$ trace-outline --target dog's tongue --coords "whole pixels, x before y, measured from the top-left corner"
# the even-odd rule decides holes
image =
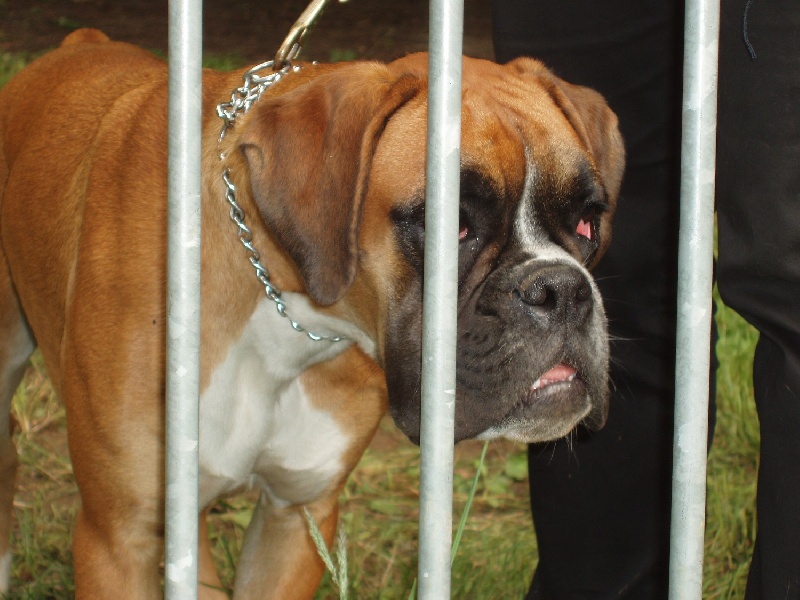
[[[536,390],[551,384],[570,380],[574,378],[577,373],[576,369],[563,363],[560,363],[546,372],[533,384],[532,389]]]

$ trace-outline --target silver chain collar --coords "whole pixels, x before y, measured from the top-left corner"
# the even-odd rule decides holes
[[[243,85],[233,91],[230,102],[222,103],[217,106],[217,114],[224,121],[219,139],[221,143],[229,129],[233,128],[237,117],[247,112],[268,88],[276,84],[288,73],[298,71],[299,67],[291,64],[291,60],[299,54],[299,45],[295,44],[287,58],[279,64],[284,65],[279,68],[275,68],[276,61],[269,61],[255,66],[245,73]],[[230,207],[230,217],[236,226],[238,237],[248,254],[248,258],[256,273],[257,278],[264,286],[266,295],[276,306],[278,313],[287,319],[293,329],[304,334],[313,341],[339,342],[347,338],[340,336],[329,336],[314,333],[306,329],[289,315],[280,289],[272,283],[269,272],[260,262],[260,255],[253,243],[251,230],[245,225],[245,213],[236,200],[236,187],[231,180],[229,168],[225,168],[222,175],[226,190],[225,197]],[[270,68],[269,75],[261,75],[260,72]],[[224,160],[227,154],[220,152],[220,159]]]

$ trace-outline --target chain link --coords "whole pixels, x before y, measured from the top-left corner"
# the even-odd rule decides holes
[[[252,105],[260,98],[264,91],[281,80],[287,73],[299,71],[300,67],[291,64],[291,59],[299,52],[299,48],[293,52],[292,57],[278,70],[273,69],[274,61],[268,61],[257,65],[246,71],[243,77],[243,85],[233,90],[230,101],[222,103],[217,106],[217,114],[223,121],[223,126],[220,134],[219,141],[223,140],[228,130],[233,127],[238,116],[249,111]],[[269,69],[268,75],[261,75],[260,72]]]
[[[289,315],[280,289],[272,283],[269,272],[260,262],[261,256],[253,244],[252,233],[245,223],[245,213],[236,200],[236,186],[231,180],[229,168],[225,168],[222,175],[226,190],[225,197],[230,207],[230,217],[236,226],[238,238],[247,252],[249,261],[255,270],[256,276],[265,288],[267,298],[274,303],[279,314],[287,320],[295,331],[303,333],[313,341],[339,342],[347,338],[341,336],[328,336],[314,333],[306,329]],[[218,142],[221,143],[228,131],[234,127],[237,117],[246,113],[268,88],[277,83],[288,73],[298,71],[300,67],[292,65],[291,61],[300,50],[298,45],[281,68],[274,70],[274,61],[269,61],[255,66],[245,73],[243,85],[233,91],[230,102],[221,103],[217,107],[217,114],[224,121]],[[261,76],[260,72],[268,69],[270,74]],[[226,153],[220,152],[220,159],[224,160]]]

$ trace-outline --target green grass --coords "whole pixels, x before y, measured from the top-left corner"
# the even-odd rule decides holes
[[[11,599],[64,599],[73,597],[70,534],[79,501],[67,455],[64,409],[53,395],[39,359],[35,359],[15,397],[13,411],[18,424],[14,435],[21,461],[15,509],[13,578]],[[757,335],[730,310],[721,306],[717,316],[721,338],[718,347],[722,365],[718,374],[718,422],[714,447],[710,455],[704,599],[742,598],[755,531],[754,502],[759,436],[753,401],[750,362]],[[342,519],[348,542],[349,585],[352,598],[406,598],[416,576],[419,454],[388,421],[381,424],[382,449],[368,450],[341,495]],[[507,442],[491,443],[469,517],[453,567],[453,598],[520,598],[526,589],[538,556],[529,517],[524,448]],[[232,586],[234,564],[252,508],[253,497],[241,496],[219,501],[210,517],[212,542],[224,585]],[[454,512],[456,521],[466,502],[483,444],[471,441],[457,446],[454,479]],[[29,56],[0,53],[0,85],[25,64]],[[326,577],[317,598],[337,598],[335,586]],[[234,66],[238,58],[210,60],[214,67]]]
[[[742,598],[755,534],[755,496],[758,464],[759,430],[753,397],[751,364],[758,333],[727,307],[720,305],[717,316],[720,338],[717,348],[720,364],[717,376],[717,398],[718,404],[716,434],[708,465],[707,525],[706,529],[704,577],[704,599]]]
[[[64,407],[55,398],[39,357],[36,355],[14,399],[13,414],[17,422],[15,436],[20,462],[15,509],[16,520],[12,542],[14,553],[12,598],[28,599],[69,598],[73,593],[70,543],[72,522],[78,506],[78,498],[66,447]]]
[[[18,53],[0,52],[0,87],[2,87],[13,75],[24,67],[33,58],[27,53]]]

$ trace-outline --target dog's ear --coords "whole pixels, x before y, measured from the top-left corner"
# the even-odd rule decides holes
[[[280,96],[264,98],[255,105],[238,144],[249,166],[251,187],[263,221],[297,265],[308,293],[318,304],[329,305],[340,299],[354,280],[358,261],[358,230],[374,152],[379,138],[392,114],[420,91],[420,81],[411,75],[393,79],[384,66],[374,63],[355,63],[322,75]]]
[[[565,116],[594,159],[596,168],[601,177],[611,204],[615,205],[621,184],[625,165],[625,150],[616,115],[608,106],[602,95],[592,89],[569,83],[557,77],[540,62],[529,58],[519,58],[507,64],[519,73],[536,77]]]

